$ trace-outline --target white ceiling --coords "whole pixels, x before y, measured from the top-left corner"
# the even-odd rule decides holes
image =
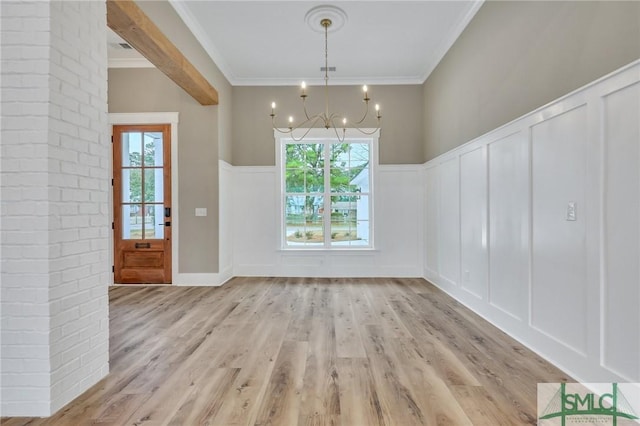
[[[324,65],[324,34],[312,30],[305,21],[305,16],[309,10],[318,5],[327,4],[341,8],[348,16],[343,28],[329,34],[329,67],[336,66],[336,71],[330,73],[330,84],[420,84],[426,79],[481,6],[481,1],[341,1],[326,3],[316,1],[268,1],[168,0],[232,85],[298,85],[303,79],[309,84],[323,84],[323,73],[319,68]]]
[[[117,34],[110,29],[107,30],[107,42],[108,62],[110,68],[127,68],[150,67],[154,66],[139,53],[139,52],[134,49],[128,49],[122,46],[129,44]]]

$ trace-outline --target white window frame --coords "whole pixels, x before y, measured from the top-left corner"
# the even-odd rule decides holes
[[[378,165],[378,154],[379,130],[371,129],[362,129],[371,135],[364,135],[355,129],[346,129],[345,142],[350,143],[366,143],[370,144],[369,185],[369,245],[341,246],[332,246],[330,238],[325,237],[324,243],[315,245],[288,245],[286,240],[285,177],[284,171],[286,150],[286,145],[292,143],[340,143],[332,129],[314,128],[312,129],[298,129],[292,134],[284,134],[274,130],[274,137],[276,144],[276,164],[278,192],[278,232],[280,240],[280,249],[287,251],[310,251],[371,250],[375,250],[375,228],[374,224],[375,208],[375,187]],[[326,214],[324,218],[325,229],[331,229],[331,214]],[[330,187],[325,185],[325,202],[330,203]],[[294,140],[306,134],[302,141]],[[325,163],[325,176],[329,165]]]

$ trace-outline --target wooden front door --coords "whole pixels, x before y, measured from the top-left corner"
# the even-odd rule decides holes
[[[171,195],[170,124],[162,125],[113,125],[113,159],[114,179],[113,183],[114,209],[114,283],[154,283],[171,283]]]

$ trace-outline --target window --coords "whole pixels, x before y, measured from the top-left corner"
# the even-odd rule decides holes
[[[318,138],[308,137],[299,142],[289,137],[280,137],[281,202],[282,212],[283,247],[299,249],[368,248],[373,248],[372,221],[372,212],[373,200],[372,187],[373,169],[376,157],[377,137],[359,138],[346,138],[341,142],[335,138]]]

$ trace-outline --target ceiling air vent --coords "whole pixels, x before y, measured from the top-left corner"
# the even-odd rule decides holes
[[[127,43],[118,43],[121,48],[126,49],[132,49],[132,47]]]

